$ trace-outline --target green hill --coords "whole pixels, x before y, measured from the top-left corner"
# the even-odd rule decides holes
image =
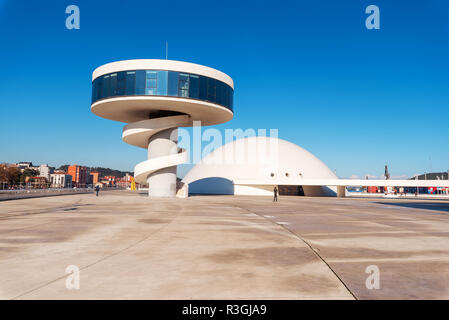
[[[99,167],[87,167],[89,171],[94,171],[99,172],[101,177],[108,176],[124,177],[127,173],[131,175],[133,175],[133,172],[126,171],[122,171],[114,169]],[[56,169],[67,171],[69,165],[65,164],[67,165],[63,165]]]

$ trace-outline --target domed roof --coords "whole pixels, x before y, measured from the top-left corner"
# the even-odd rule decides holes
[[[211,152],[192,168],[187,174],[182,182],[189,184],[200,179],[213,178],[222,178],[243,184],[246,180],[259,183],[262,185],[269,185],[296,184],[301,185],[300,179],[337,179],[335,175],[325,164],[312,154],[306,150],[290,142],[276,138],[258,136],[260,137],[250,137],[230,142]]]

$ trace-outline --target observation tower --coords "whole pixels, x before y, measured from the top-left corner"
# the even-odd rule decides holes
[[[178,148],[178,127],[191,127],[194,121],[201,121],[202,126],[213,125],[227,122],[233,118],[233,81],[229,76],[218,70],[197,64],[170,60],[142,59],[140,60],[127,60],[114,62],[103,65],[94,70],[92,77],[92,98],[91,111],[100,117],[121,122],[128,123],[123,127],[122,140],[127,143],[148,150],[148,159],[136,165],[134,169],[134,177],[136,182],[149,185],[149,196],[158,197],[175,197],[177,189],[176,171],[177,165],[189,161],[186,150]]]

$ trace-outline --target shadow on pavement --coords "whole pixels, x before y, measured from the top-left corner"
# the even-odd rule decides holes
[[[433,203],[425,202],[424,203],[418,202],[376,202],[374,203],[390,206],[398,206],[410,208],[421,209],[432,210],[449,212],[449,203],[441,202],[431,202]]]

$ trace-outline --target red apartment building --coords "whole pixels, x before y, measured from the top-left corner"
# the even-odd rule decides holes
[[[88,172],[87,168],[82,166],[76,165],[70,165],[67,170],[67,174],[72,176],[72,185],[75,187],[85,187],[88,182]]]
[[[94,185],[98,183],[99,181],[99,172],[96,172],[92,171],[93,172],[90,172],[91,177],[92,175],[92,184]]]

